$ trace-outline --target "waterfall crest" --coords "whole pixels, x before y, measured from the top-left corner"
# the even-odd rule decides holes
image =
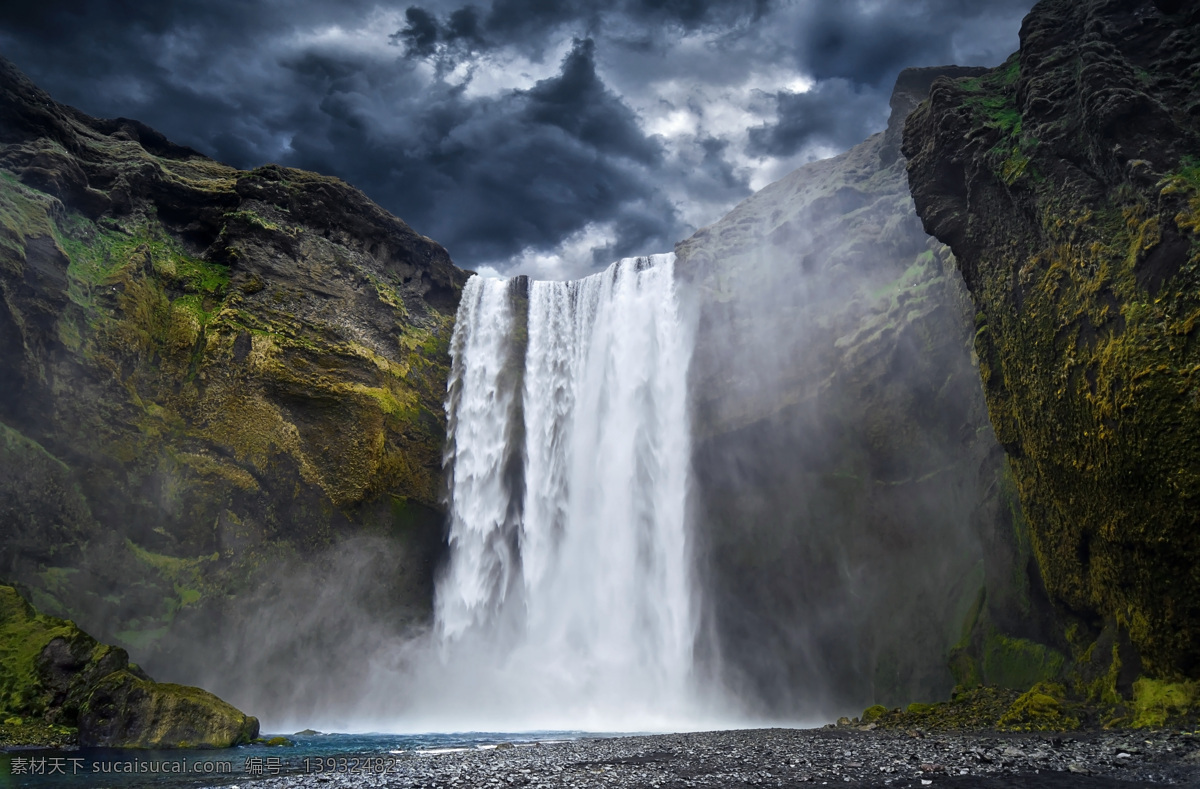
[[[446,666],[474,664],[465,672],[484,687],[473,695],[477,711],[493,705],[527,727],[620,729],[677,726],[695,712],[693,653],[697,614],[686,516],[690,455],[686,381],[692,346],[676,298],[672,254],[621,260],[603,272],[573,283],[472,278],[465,287],[451,346],[453,361],[447,404],[449,437],[446,460],[450,484],[450,558],[437,586],[435,609],[439,644]]]

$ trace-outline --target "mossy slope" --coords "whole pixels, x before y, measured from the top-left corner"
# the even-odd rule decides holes
[[[982,78],[937,82],[928,102],[909,117],[904,140],[912,192],[926,229],[951,246],[980,315],[976,346],[992,425],[1007,451],[1037,564],[1051,596],[1073,621],[1069,635],[1080,660],[1111,664],[1104,650],[1088,651],[1103,629],[1126,634],[1132,648],[1121,662],[1128,684],[1141,670],[1161,679],[1200,678],[1200,332],[1200,160],[1200,11],[1192,4],[1042,0],[1023,22],[1020,52]]]
[[[6,535],[0,546],[0,572],[46,610],[87,623],[90,629],[130,647],[177,649],[176,658],[196,654],[187,641],[241,615],[238,597],[255,592],[280,569],[327,553],[348,539],[371,536],[393,545],[397,568],[381,581],[394,603],[379,616],[422,617],[429,611],[433,570],[440,548],[441,453],[448,339],[465,273],[455,268],[444,250],[337,179],[274,166],[239,172],[171,142],[134,120],[95,120],[50,99],[0,59],[0,413],[0,506]],[[192,636],[172,640],[183,619]]]
[[[12,587],[0,586],[0,719],[5,720],[5,731],[0,732],[0,745],[9,740],[20,745],[62,743],[77,735],[80,745],[135,748],[226,747],[249,742],[258,735],[258,722],[200,688],[153,682],[140,668],[130,663],[125,650],[99,643],[70,622],[37,613]]]

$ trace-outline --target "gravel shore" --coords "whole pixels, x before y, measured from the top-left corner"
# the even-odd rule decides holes
[[[1120,789],[1151,785],[1200,786],[1200,735],[1171,732],[1141,732],[1045,734],[985,734],[866,731],[851,729],[766,729],[576,740],[437,753],[403,752],[350,772],[351,760],[323,772],[311,769],[242,784],[257,789],[300,787],[327,789],[340,786],[405,787],[567,787],[574,789],[618,789],[633,788],[842,786],[847,787],[1085,787]]]

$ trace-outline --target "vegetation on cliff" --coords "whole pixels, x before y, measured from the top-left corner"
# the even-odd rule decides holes
[[[226,747],[251,742],[258,736],[258,722],[200,688],[154,682],[129,659],[125,650],[100,643],[68,621],[37,613],[12,587],[0,586],[0,739],[0,745],[63,745],[73,742],[88,746],[151,748]]]
[[[434,565],[441,549],[440,498],[447,351],[458,294],[466,277],[441,249],[337,179],[274,166],[240,172],[173,143],[136,121],[93,119],[55,102],[0,60],[0,372],[0,511],[6,534],[0,546],[0,576],[28,592],[40,609],[88,623],[89,629],[146,654],[187,672],[208,660],[229,658],[218,642],[196,651],[188,641],[246,616],[248,598],[261,610],[273,600],[312,591],[281,587],[281,577],[298,580],[348,540],[375,540],[368,554],[386,556],[394,570],[380,580],[380,619],[427,616]]]
[[[1078,697],[1106,705],[1109,723],[1148,725],[1191,710],[1192,681],[1200,677],[1200,246],[1200,10],[1189,4],[1042,0],[1024,21],[1020,52],[982,77],[935,83],[929,102],[911,115],[903,139],[913,196],[926,228],[951,247],[977,308],[975,345],[992,425],[1007,452],[1039,572],[1064,619],[1059,642],[1071,661],[1062,671]]]

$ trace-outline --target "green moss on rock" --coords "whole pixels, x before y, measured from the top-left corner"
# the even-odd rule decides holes
[[[1026,731],[1061,731],[1077,729],[1080,725],[1079,719],[1070,714],[1066,696],[1066,688],[1060,684],[1047,682],[1040,682],[1018,697],[999,719],[999,727],[1004,729]]]
[[[885,715],[889,712],[888,708],[882,705],[873,705],[862,712],[861,720],[863,724],[869,724],[877,720]]]
[[[957,689],[950,700],[928,704],[922,703],[910,704],[907,709],[896,708],[874,719],[873,723],[879,727],[893,729],[978,730],[997,729],[1000,719],[1019,697],[1018,692],[993,686],[979,686]]]
[[[1157,679],[1200,678],[1200,390],[1200,244],[1196,221],[1200,195],[1195,179],[1195,152],[1200,146],[1195,70],[1200,64],[1200,9],[1138,16],[1119,4],[1044,0],[1025,19],[1019,57],[971,85],[942,81],[907,123],[904,146],[913,194],[926,228],[950,246],[988,330],[977,335],[976,347],[992,425],[1009,458],[1039,573],[1052,600],[1094,640],[1107,622],[1126,630],[1143,670]],[[1016,149],[1029,162],[1005,167]]]
[[[94,687],[80,715],[80,744],[90,747],[118,747],[152,749],[177,748],[224,748],[251,742],[257,737],[259,726],[256,718],[247,716],[210,693],[198,688],[146,681],[124,670],[108,675]]]
[[[989,682],[1011,689],[1023,689],[1045,680],[1059,678],[1064,671],[1066,660],[1062,654],[1045,645],[1025,639],[1012,638],[993,631],[986,640],[983,655],[983,676],[987,677]]]
[[[249,741],[257,736],[258,722],[200,688],[152,682],[129,658],[123,649],[99,643],[70,622],[37,613],[12,587],[0,586],[0,720],[0,745],[29,745],[58,746],[78,740],[82,745],[138,748],[225,747]]]
[[[1195,725],[1200,717],[1200,682],[1192,681],[1171,682],[1146,678],[1140,678],[1134,682],[1130,717],[1127,724],[1134,728],[1162,728],[1170,725],[1174,726]]]

